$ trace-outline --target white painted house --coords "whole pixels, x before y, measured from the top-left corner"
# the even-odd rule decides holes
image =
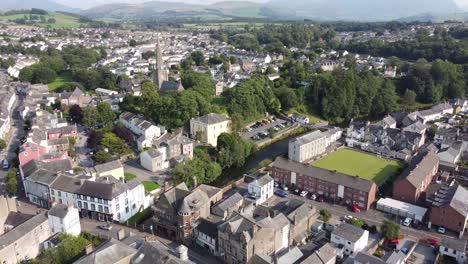
[[[468,249],[467,246],[467,242],[466,240],[458,239],[450,238],[452,239],[444,239],[440,242],[439,253],[443,256],[448,256],[454,258],[458,263],[463,264],[461,263],[466,263],[467,259],[467,253]]]
[[[157,126],[146,120],[140,118],[134,114],[129,112],[125,112],[120,115],[119,119],[124,125],[124,126],[130,130],[139,137],[137,141],[138,147],[140,150],[146,147],[151,147],[153,139],[160,137],[162,132],[160,127]]]
[[[338,226],[334,230],[331,235],[331,242],[338,247],[343,247],[343,253],[346,255],[352,255],[362,250],[367,246],[368,242],[369,235],[369,231],[368,231],[347,223],[343,223]]]
[[[78,209],[72,206],[68,206],[63,204],[57,204],[52,207],[48,212],[48,222],[51,229],[53,233],[66,233],[74,236],[78,236],[81,232],[81,227],[80,222],[79,213]]]
[[[321,131],[317,130],[294,139],[289,142],[288,151],[288,155],[289,159],[300,163],[311,159],[322,154],[326,151],[326,137]]]
[[[269,176],[269,172],[265,174],[261,175],[258,177],[253,181],[248,184],[248,193],[245,198],[246,200],[250,201],[256,205],[260,205],[273,196],[274,190],[274,179]]]

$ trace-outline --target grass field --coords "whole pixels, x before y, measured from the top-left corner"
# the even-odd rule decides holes
[[[348,149],[341,149],[336,152],[331,154],[320,160],[312,163],[312,165],[321,168],[331,170],[335,170],[338,172],[352,176],[358,176],[362,178],[374,181],[377,184],[381,184],[389,177],[399,172],[403,166],[400,162],[381,158],[378,158],[377,156]]]
[[[45,15],[46,20],[50,18],[55,18],[56,22],[57,23],[41,23],[37,24],[38,26],[45,27],[49,26],[53,28],[73,28],[78,27],[82,24],[78,22],[78,18],[67,15],[60,13],[50,13],[47,15]],[[18,18],[23,18],[25,15],[23,14],[16,14],[18,15],[0,16],[0,21],[3,21],[14,20]],[[26,15],[27,16],[29,17],[29,15]]]
[[[53,91],[60,87],[61,86],[72,81],[71,73],[68,72],[63,74],[58,77],[52,82],[48,84],[49,90],[49,91]]]

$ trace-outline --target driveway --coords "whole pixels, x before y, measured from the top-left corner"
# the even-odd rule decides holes
[[[163,187],[163,184],[169,176],[169,170],[162,171],[158,172],[152,172],[147,170],[143,168],[140,164],[139,158],[135,158],[126,162],[124,165],[124,170],[126,173],[130,173],[136,175],[138,180],[143,181],[151,181],[156,182],[162,185]]]

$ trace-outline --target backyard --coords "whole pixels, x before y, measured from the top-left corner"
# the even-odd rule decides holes
[[[378,185],[384,182],[387,178],[400,172],[403,167],[402,163],[397,161],[380,158],[374,155],[361,152],[345,148],[337,151],[318,161],[312,163],[312,165],[321,168],[331,170],[335,170],[338,172],[352,176],[358,176],[361,178],[374,181]]]

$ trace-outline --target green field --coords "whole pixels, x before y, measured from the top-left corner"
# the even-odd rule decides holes
[[[37,26],[45,27],[49,26],[53,28],[73,28],[78,27],[82,24],[78,22],[78,18],[67,15],[60,13],[48,13],[50,14],[44,16],[46,20],[50,18],[54,18],[56,19],[56,23],[38,23]],[[0,21],[3,21],[14,20],[18,18],[22,18],[26,15],[24,14],[18,14],[16,15],[0,16]],[[28,13],[26,16],[30,17],[29,16]]]
[[[321,168],[331,170],[335,170],[338,172],[352,176],[358,176],[361,178],[371,180],[378,184],[383,183],[387,178],[400,172],[403,164],[397,161],[380,158],[374,155],[360,152],[349,149],[342,149],[333,153],[318,161],[312,163],[312,165]]]
[[[58,77],[52,82],[48,84],[49,90],[49,91],[53,91],[60,87],[61,86],[72,81],[71,73],[70,72],[66,72]]]

